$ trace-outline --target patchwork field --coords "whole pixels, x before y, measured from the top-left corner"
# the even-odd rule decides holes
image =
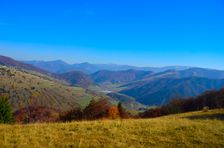
[[[87,121],[67,123],[36,124],[28,125],[0,125],[0,147],[77,147],[204,147],[224,147],[224,109],[219,110],[212,110],[208,112],[197,112],[174,115],[152,119],[140,119],[118,120],[112,121],[108,120],[92,121]]]

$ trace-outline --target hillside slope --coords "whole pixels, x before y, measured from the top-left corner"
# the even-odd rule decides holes
[[[189,78],[180,78],[182,79],[175,78],[171,78],[157,79],[149,81],[142,81],[125,85],[124,84],[125,89],[119,92],[135,98],[137,99],[135,100],[143,104],[152,105],[161,105],[165,103],[169,102],[170,99],[182,97],[189,97],[196,96],[208,90],[219,89],[223,87],[224,87],[224,80],[201,78],[196,77],[193,77]]]
[[[15,68],[11,68],[3,66],[0,66],[0,94],[4,93],[9,94],[11,103],[12,103],[14,111],[20,108],[26,107],[27,105],[42,106],[58,109],[63,111],[79,106],[87,105],[87,104],[92,98],[99,97],[92,94],[81,88],[77,87],[70,87],[57,82],[53,78],[47,77],[38,73],[33,74],[24,70],[19,70]]]
[[[9,57],[3,56],[0,55],[0,65],[8,66],[11,67],[15,67],[19,69],[24,69],[37,72],[44,74],[49,74],[50,76],[50,73],[46,71],[31,65],[27,64],[26,64],[22,62],[17,61]]]
[[[24,125],[0,125],[0,147],[30,147],[31,144],[33,148],[40,147],[112,147],[184,147],[197,147],[201,148],[208,147],[224,147],[224,109],[220,110],[212,110],[208,112],[195,112],[191,113],[174,115],[170,116],[153,119],[135,119],[111,121],[102,120],[98,121],[63,123],[42,124]]]
[[[107,96],[111,97],[113,100],[114,101],[117,103],[120,102],[127,108],[125,109],[132,110],[137,110],[142,109],[147,107],[145,106],[144,105],[139,103],[135,101],[135,99],[129,96],[123,94],[115,93],[108,93]]]
[[[113,83],[111,84],[120,83],[127,83],[138,80],[142,79],[144,76],[152,74],[152,72],[146,71],[129,70],[123,71],[115,71],[101,70],[103,71],[99,71],[91,75],[91,77],[95,82],[99,84],[106,83]]]
[[[58,78],[62,79],[69,83],[70,85],[75,86],[79,86],[85,88],[86,88],[93,83],[93,82],[90,77],[91,76],[89,76],[86,74],[82,72],[76,71],[71,71],[73,72],[69,72],[61,74],[58,75]]]
[[[189,68],[189,69],[177,71],[178,70],[170,70],[158,73],[145,77],[146,80],[160,79],[163,78],[182,78],[197,77],[213,79],[224,79],[224,71],[211,69],[197,68]]]
[[[72,71],[72,70],[71,66],[63,61],[59,60],[54,60],[56,61],[27,61],[23,62],[26,63],[45,70],[47,71],[51,71],[49,72],[60,74],[60,73],[64,73]]]

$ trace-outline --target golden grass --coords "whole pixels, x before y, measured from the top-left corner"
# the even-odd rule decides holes
[[[0,125],[0,147],[73,147],[204,147],[224,147],[224,121],[223,117],[224,113],[224,109],[220,110],[214,110],[207,112],[197,112],[175,115],[152,119],[137,119],[109,121],[108,120],[94,121],[89,121],[66,123],[36,124],[30,125]]]

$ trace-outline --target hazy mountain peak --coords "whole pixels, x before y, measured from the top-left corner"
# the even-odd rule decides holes
[[[62,73],[72,71],[81,71],[88,74],[94,73],[101,70],[118,71],[125,71],[127,70],[131,71],[135,70],[146,71],[161,72],[169,70],[185,70],[190,68],[191,67],[183,66],[176,66],[158,67],[139,67],[127,65],[109,64],[92,64],[88,62],[79,63],[75,64],[69,64],[65,62],[62,60],[57,60],[53,61],[32,61],[24,62],[30,64],[31,64],[35,66],[49,71],[55,73]]]

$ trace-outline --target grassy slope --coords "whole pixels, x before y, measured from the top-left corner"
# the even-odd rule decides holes
[[[216,147],[224,147],[224,109],[220,110],[215,110],[207,112],[208,113],[198,112],[175,115],[152,119],[146,119],[132,120],[134,119],[119,121],[106,121],[108,120],[99,121],[64,123],[41,124],[27,125],[0,125],[0,147],[11,147],[15,146],[22,147],[28,147],[32,145],[32,147],[60,147],[62,146],[67,147],[71,146],[78,147],[150,147]],[[219,119],[212,119],[212,117],[219,117]]]
[[[98,98],[98,97],[92,94],[81,88],[77,87],[71,87],[61,84],[49,77],[42,75],[38,73],[34,73],[23,71],[13,68],[4,67],[0,66],[0,91],[7,92],[10,94],[10,100],[13,106],[14,111],[15,110],[28,105],[38,105],[43,106],[50,107],[62,110],[67,110],[75,107],[76,106],[82,106],[87,105],[90,100],[95,97]]]

